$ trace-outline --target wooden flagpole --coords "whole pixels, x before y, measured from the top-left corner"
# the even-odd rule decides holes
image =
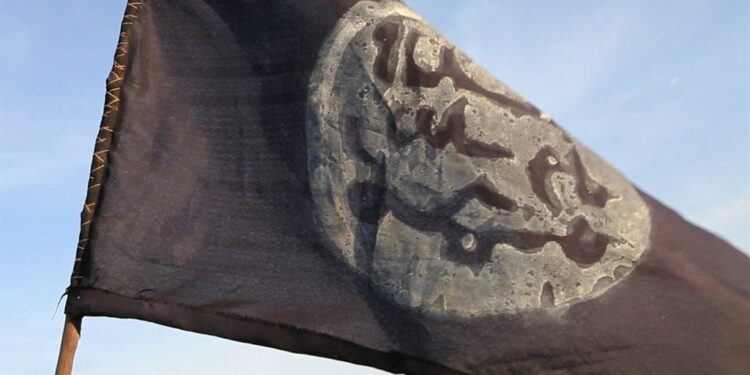
[[[81,324],[82,320],[82,316],[72,316],[66,314],[65,322],[55,374],[56,375],[72,375],[73,363],[75,354],[80,337]]]
[[[100,191],[106,173],[107,161],[107,154],[112,140],[113,126],[119,110],[120,94],[124,80],[123,80],[129,60],[128,49],[128,31],[138,18],[138,12],[142,4],[142,0],[127,0],[125,14],[121,26],[121,31],[115,55],[115,60],[110,74],[107,80],[107,99],[94,154],[87,196],[82,217],[81,233],[71,283],[71,287],[77,286],[77,282],[80,281],[83,252],[86,248],[91,224],[94,214],[94,208],[100,196]],[[71,375],[75,353],[80,339],[82,316],[75,316],[66,314],[66,316],[55,373],[57,375]]]

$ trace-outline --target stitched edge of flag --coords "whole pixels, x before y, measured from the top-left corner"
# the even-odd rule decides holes
[[[130,60],[129,47],[129,31],[138,18],[142,4],[142,0],[128,0],[122,22],[112,68],[107,78],[104,110],[95,145],[88,184],[87,194],[81,216],[81,223],[70,287],[79,286],[84,277],[85,261],[88,251],[92,222],[95,217],[97,204],[100,199],[109,164],[108,154],[111,146],[115,130],[119,121],[119,114],[121,106],[121,90],[127,74]]]

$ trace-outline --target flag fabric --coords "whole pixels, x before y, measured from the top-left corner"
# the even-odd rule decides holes
[[[132,318],[255,344],[353,362],[395,372],[423,374],[604,373],[746,373],[750,367],[750,259],[720,239],[692,225],[632,185],[622,175],[558,126],[553,119],[487,73],[401,2],[341,0],[129,0],[107,88],[105,112],[97,140],[78,250],[66,307],[67,315]]]

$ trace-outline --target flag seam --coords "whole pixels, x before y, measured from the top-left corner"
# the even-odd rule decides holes
[[[106,178],[110,160],[108,156],[118,122],[121,105],[121,92],[128,70],[130,55],[129,32],[138,19],[140,10],[142,6],[142,0],[128,0],[121,25],[119,37],[112,67],[107,79],[104,109],[95,145],[88,184],[87,194],[82,212],[79,239],[77,244],[76,255],[70,283],[71,287],[80,286],[84,277],[85,267],[85,261],[88,253],[91,229]]]
[[[370,366],[393,372],[406,373],[423,373],[453,375],[463,375],[467,373],[453,368],[395,350],[379,350],[325,333],[259,318],[194,306],[181,303],[145,298],[133,298],[99,288],[80,287],[71,289],[66,306],[66,314],[90,316],[103,316],[138,319],[165,325],[184,330],[209,334],[237,341],[281,349],[292,352],[314,355]],[[251,328],[241,328],[232,322],[255,325]],[[281,332],[294,336],[291,341]],[[335,347],[342,343],[346,348]],[[224,332],[218,334],[217,329]]]

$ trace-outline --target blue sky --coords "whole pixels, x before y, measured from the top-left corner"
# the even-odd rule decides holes
[[[494,74],[550,114],[571,133],[616,166],[637,185],[698,224],[718,234],[744,251],[750,248],[750,3],[743,1],[586,1],[412,0],[408,2],[446,36]],[[52,318],[57,301],[67,285],[73,259],[90,160],[103,103],[104,81],[110,68],[125,0],[72,2],[29,0],[0,2],[0,91],[0,286],[0,374],[49,374],[54,366],[63,316]],[[76,365],[77,374],[257,374],[261,373],[320,374],[376,374],[375,370],[218,339],[136,321],[86,317]]]

